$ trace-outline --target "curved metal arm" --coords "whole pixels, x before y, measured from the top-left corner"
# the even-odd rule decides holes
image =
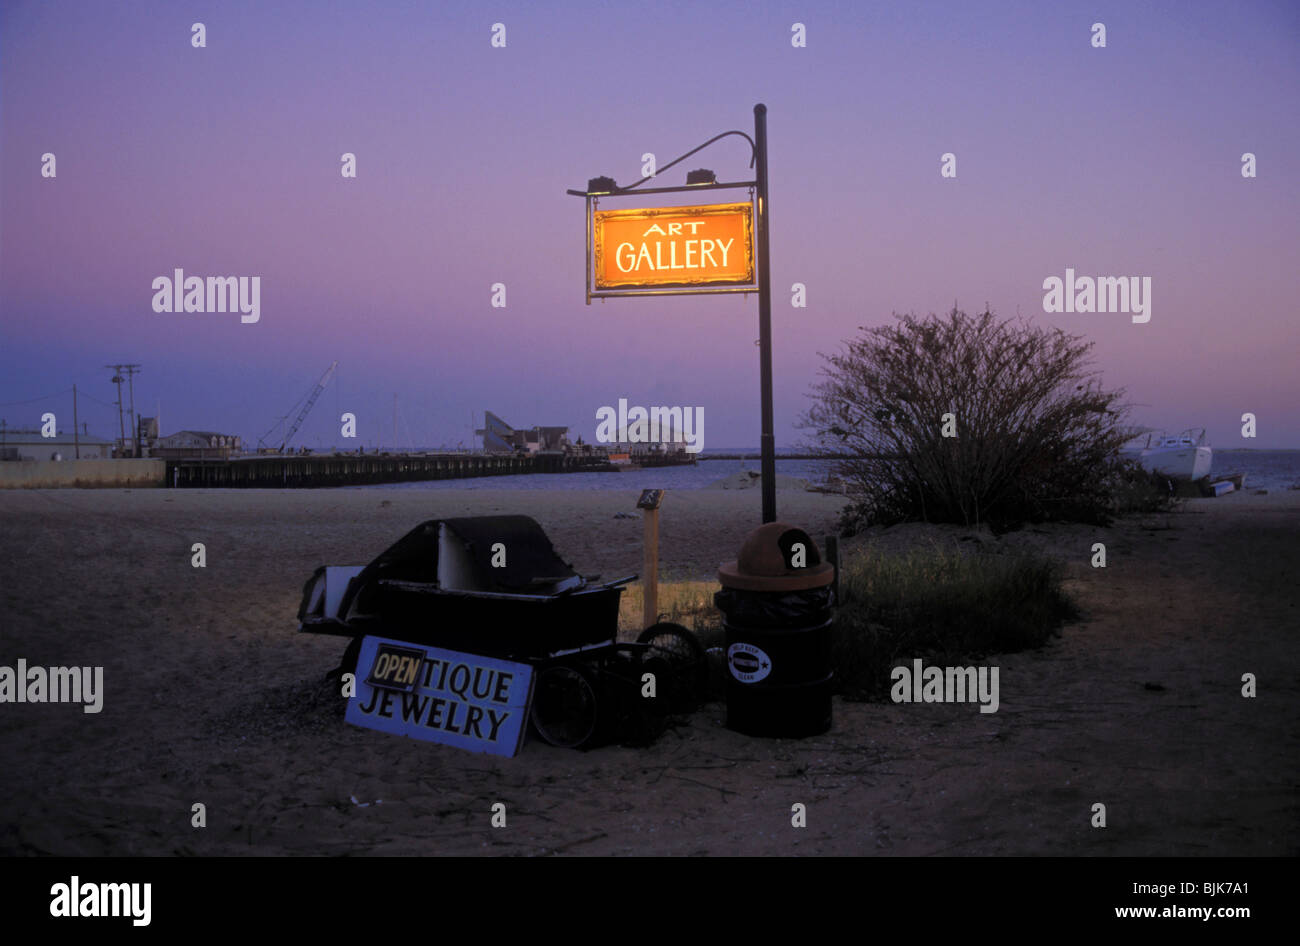
[[[613,193],[620,193],[631,191],[684,160],[719,140],[732,135],[737,135],[745,139],[751,145],[751,157],[750,168],[754,167],[757,156],[757,147],[753,139],[743,131],[733,130],[715,136],[702,144],[665,165],[656,169],[656,174],[645,177],[631,185],[617,188]]]

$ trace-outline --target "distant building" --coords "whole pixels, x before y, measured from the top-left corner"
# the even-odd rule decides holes
[[[157,417],[138,417],[137,439],[140,446],[141,457],[156,456],[153,452],[160,434]]]
[[[688,456],[684,443],[664,442],[620,442],[607,445],[610,451],[628,454],[635,458],[672,457],[683,457]]]
[[[514,432],[512,427],[491,412],[485,412],[485,429],[475,430],[475,434],[483,438],[483,449],[489,453],[515,453],[513,438]]]
[[[207,431],[197,431],[183,430],[167,436],[157,438],[152,444],[149,451],[150,456],[167,459],[183,459],[192,458],[225,459],[242,450],[242,441],[240,437]]]
[[[568,426],[540,426],[525,432],[530,446],[529,452],[554,453],[565,453],[569,445],[569,441],[567,436]],[[532,444],[536,444],[536,449],[532,449]]]
[[[475,434],[483,438],[483,448],[487,453],[500,454],[526,453],[530,454],[567,453],[571,447],[567,434],[568,426],[538,426],[523,430],[516,430],[492,412],[485,412],[485,428],[476,430]]]
[[[53,459],[72,460],[79,454],[81,459],[107,459],[112,457],[113,442],[87,434],[57,433],[53,438],[42,437],[39,429],[26,429],[10,428],[5,430],[0,440],[0,460],[49,460]]]

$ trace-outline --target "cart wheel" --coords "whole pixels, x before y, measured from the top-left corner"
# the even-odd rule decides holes
[[[543,740],[552,745],[567,748],[582,748],[596,736],[598,718],[598,702],[595,682],[590,673],[581,667],[565,666],[553,666],[539,671],[535,681],[531,718],[534,727]]]
[[[659,696],[664,711],[668,713],[688,713],[694,711],[702,699],[707,679],[707,665],[704,649],[696,636],[683,626],[669,622],[660,622],[643,631],[638,637],[637,643],[649,645],[643,658],[646,669],[657,674]]]

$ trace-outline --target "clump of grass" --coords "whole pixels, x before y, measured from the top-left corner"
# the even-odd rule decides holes
[[[1052,559],[1032,553],[967,553],[936,545],[900,555],[856,555],[841,565],[840,602],[834,613],[832,658],[839,692],[848,699],[888,699],[891,668],[920,657],[929,665],[962,665],[988,654],[1010,652],[1042,646],[1077,610],[1061,588],[1061,567]],[[693,631],[706,649],[724,644],[723,620],[712,599],[720,585],[709,581],[663,581],[658,588],[658,619],[678,623]],[[643,588],[636,583],[623,591],[619,617],[619,638],[633,641],[642,628]]]
[[[988,654],[1035,648],[1046,642],[1064,621],[1078,613],[1062,589],[1060,567],[1052,560],[1036,554],[963,553],[936,546],[897,556],[858,555],[842,566],[840,580],[841,604],[834,617],[833,659],[840,692],[848,699],[876,699],[888,696],[891,669],[920,657],[928,664],[957,665]]]
[[[1200,488],[1188,482],[1181,482],[1142,467],[1139,461],[1126,457],[1114,461],[1107,480],[1113,515],[1120,516],[1171,511],[1176,508],[1181,499],[1200,495]]]
[[[658,586],[657,610],[658,620],[677,623],[694,632],[706,648],[721,640],[722,616],[713,604],[713,595],[720,587],[717,582],[703,581],[661,581]],[[619,616],[619,637],[625,640],[633,640],[643,628],[644,585],[637,583],[627,587],[621,597]]]

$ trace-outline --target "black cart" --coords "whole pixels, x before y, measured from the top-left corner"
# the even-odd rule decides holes
[[[616,640],[621,591],[636,575],[607,582],[577,574],[557,553],[539,523],[527,516],[489,516],[431,520],[421,523],[366,566],[322,566],[306,581],[298,614],[300,631],[351,638],[337,673],[370,671],[356,666],[363,636],[374,635],[439,648],[527,663],[536,669],[531,721],[536,734],[555,746],[588,748],[613,740],[635,745],[655,739],[671,716],[693,710],[701,698],[707,673],[703,649],[695,635],[680,625],[664,622],[644,630],[634,644]],[[655,673],[657,696],[652,701],[641,697],[644,673]]]

